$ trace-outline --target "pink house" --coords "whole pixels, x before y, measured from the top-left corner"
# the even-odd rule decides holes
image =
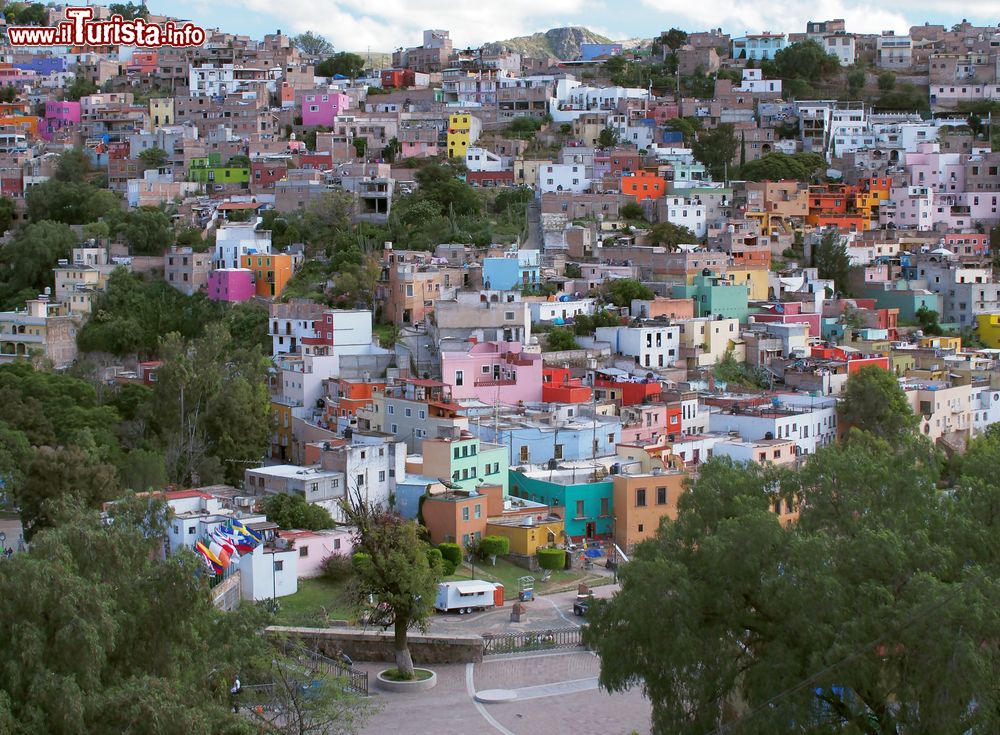
[[[819,336],[821,332],[821,313],[802,313],[802,302],[783,302],[775,305],[768,306],[766,310],[752,315],[753,321],[760,322],[791,324],[801,323],[809,325],[809,336]]]
[[[348,556],[352,553],[353,545],[351,533],[343,529],[334,529],[317,531],[302,531],[292,530],[279,532],[279,537],[294,543],[294,549],[298,551],[297,568],[297,578],[319,577],[322,573],[322,566],[325,559],[332,555],[336,554]]]
[[[81,105],[79,101],[68,101],[48,100],[45,104],[44,118],[39,130],[40,137],[46,140],[51,140],[55,131],[68,126],[81,124]]]
[[[244,268],[224,268],[214,270],[208,274],[207,286],[208,298],[217,301],[240,302],[252,299],[255,294],[255,289],[252,270]]]
[[[966,256],[987,254],[989,250],[990,235],[986,233],[946,233],[944,245],[949,250],[959,256]]]
[[[301,106],[302,114],[302,124],[306,127],[317,126],[332,127],[337,116],[349,107],[349,98],[346,94],[339,92],[327,91],[323,92],[308,92],[303,94]]]
[[[540,354],[525,353],[520,342],[486,342],[473,344],[468,351],[443,352],[441,356],[442,366],[442,380],[452,386],[452,399],[474,398],[488,404],[516,405],[522,402],[527,403],[540,402],[542,397],[542,358]]]

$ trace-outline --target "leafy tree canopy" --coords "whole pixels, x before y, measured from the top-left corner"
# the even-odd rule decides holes
[[[26,298],[34,298],[47,287],[55,287],[52,269],[60,259],[68,259],[78,239],[66,224],[49,221],[41,221],[29,225],[18,231],[11,242],[0,249],[0,306],[6,309],[21,307]]]
[[[740,174],[744,179],[751,181],[764,181],[797,180],[807,182],[811,181],[817,172],[823,171],[826,167],[826,161],[821,155],[813,153],[801,153],[787,154],[780,152],[775,152],[766,155],[757,160],[751,161],[742,166]]]
[[[293,41],[294,45],[300,49],[305,55],[317,58],[323,56],[328,58],[332,54],[334,49],[332,44],[324,37],[310,31],[294,36]]]
[[[352,79],[359,77],[363,73],[365,66],[365,59],[359,55],[347,52],[340,52],[333,55],[316,65],[315,72],[317,76],[329,77],[340,75]]]
[[[632,299],[652,299],[655,295],[651,289],[635,279],[622,278],[613,280],[605,286],[605,297],[616,306],[622,307],[631,306]]]
[[[919,421],[913,411],[905,393],[892,373],[876,366],[867,366],[850,376],[844,388],[843,399],[839,406],[840,421],[848,426],[857,428],[888,441],[898,441],[913,433]]]
[[[811,39],[791,44],[776,53],[773,62],[765,62],[762,66],[765,72],[765,76],[775,75],[783,79],[802,79],[813,82],[832,75],[838,71],[840,66],[838,58],[832,54],[828,54],[819,43]]]
[[[287,530],[315,530],[328,529],[334,526],[333,520],[329,512],[321,506],[312,503],[308,503],[302,495],[296,493],[292,494],[278,493],[267,498],[264,503],[264,510],[268,519],[278,524],[280,528]]]

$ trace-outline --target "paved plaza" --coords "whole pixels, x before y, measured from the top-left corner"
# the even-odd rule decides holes
[[[467,735],[471,732],[493,735],[577,735],[583,731],[614,735],[647,734],[650,729],[650,705],[638,689],[620,694],[609,694],[598,689],[599,659],[585,650],[488,657],[483,663],[433,666],[438,678],[438,685],[427,693],[395,694],[376,693],[374,698],[381,708],[362,731],[366,735],[403,731],[412,735]],[[512,690],[517,695],[513,701],[493,704],[478,703],[474,698],[475,692],[494,689]],[[372,676],[388,664],[361,664]]]

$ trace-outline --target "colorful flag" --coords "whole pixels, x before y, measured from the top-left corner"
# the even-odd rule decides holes
[[[211,538],[219,544],[225,551],[229,555],[231,564],[237,562],[241,558],[233,539],[226,534],[222,527],[218,527],[211,533]]]
[[[212,538],[209,544],[209,550],[219,561],[223,569],[229,568],[230,560],[230,556],[220,544]]]
[[[233,520],[226,530],[228,535],[233,539],[237,549],[241,554],[250,553],[259,545],[262,539],[259,534],[249,529],[240,520]]]
[[[224,570],[219,561],[205,545],[199,540],[195,545],[195,552],[203,558],[207,566],[213,574],[221,574]]]

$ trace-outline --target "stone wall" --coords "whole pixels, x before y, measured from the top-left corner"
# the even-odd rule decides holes
[[[394,662],[393,635],[392,631],[364,630],[349,628],[307,628],[272,626],[267,629],[268,635],[285,636],[300,641],[308,647],[330,658],[337,659],[342,652],[354,660]],[[464,635],[434,636],[411,632],[408,638],[408,644],[414,663],[419,664],[474,663],[481,662],[483,657],[483,639],[478,635]]]
[[[236,571],[232,576],[222,582],[212,589],[213,604],[220,609],[226,611],[231,611],[237,607],[241,598],[240,572]]]

